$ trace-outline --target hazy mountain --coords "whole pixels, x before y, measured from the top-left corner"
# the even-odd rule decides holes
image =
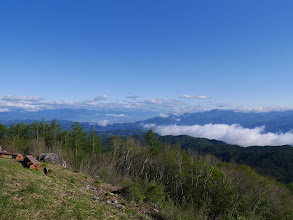
[[[0,120],[28,120],[26,119],[35,120],[40,120],[44,118],[47,120],[51,120],[55,118],[58,120],[64,120],[82,122],[94,122],[99,123],[103,125],[106,125],[110,123],[136,121],[148,118],[155,117],[156,113],[148,111],[134,111],[128,110],[130,111],[110,110],[112,111],[106,110],[95,110],[81,109],[64,108],[60,109],[56,109],[35,111],[14,110],[3,112],[0,111]]]
[[[226,125],[238,124],[246,128],[253,128],[258,127],[265,126],[265,131],[270,132],[287,132],[293,129],[293,111],[283,111],[261,112],[240,112],[229,110],[214,110],[210,111],[194,113],[187,113],[179,115],[171,115],[167,117],[157,117],[142,121],[141,124],[148,125],[146,124],[153,125],[151,124],[160,125],[170,125],[174,124],[179,125],[194,125],[219,124],[228,124]]]
[[[110,113],[92,110],[76,109],[60,109],[56,110],[47,110],[32,112],[15,111],[13,112],[0,112],[0,120],[2,123],[9,124],[16,122],[25,120],[29,123],[33,120],[41,120],[43,117],[47,120],[57,119],[58,123],[61,123],[64,128],[70,127],[73,121],[81,122],[87,131],[92,126],[98,131],[113,131],[116,135],[118,130],[119,131],[127,135],[128,134],[140,132],[144,131],[152,126],[165,125],[190,125],[221,124],[228,124],[226,125],[238,124],[245,128],[253,128],[263,126],[265,126],[265,132],[274,132],[274,133],[291,131],[293,128],[293,110],[287,111],[261,112],[240,112],[229,110],[215,110],[203,112],[191,113],[186,113],[178,115],[174,114],[162,117],[156,117],[141,121],[131,122],[111,123],[110,118],[116,115],[122,115],[121,112]],[[130,132],[124,132],[128,130]]]

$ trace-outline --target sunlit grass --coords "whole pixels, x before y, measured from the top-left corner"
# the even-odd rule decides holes
[[[107,204],[103,199],[95,201],[96,193],[88,189],[97,187],[96,180],[78,173],[73,172],[52,164],[43,164],[42,167],[45,166],[52,171],[46,177],[42,170],[30,170],[22,167],[21,163],[11,159],[2,159],[0,161],[0,219],[138,219],[138,214],[133,210],[130,212],[126,212],[122,209],[111,204]]]

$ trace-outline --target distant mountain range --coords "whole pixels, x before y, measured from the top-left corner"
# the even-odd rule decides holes
[[[195,125],[218,124],[228,124],[226,125],[238,124],[245,128],[252,128],[265,126],[265,131],[268,132],[278,133],[282,132],[284,133],[293,130],[293,110],[287,111],[257,112],[239,112],[231,110],[213,110],[204,112],[177,114],[171,114],[167,116],[160,117],[156,117],[145,120],[133,122],[109,123],[102,123],[98,120],[107,120],[111,117],[107,112],[99,113],[97,111],[91,110],[57,109],[59,110],[50,110],[34,112],[0,112],[0,122],[8,125],[14,122],[25,121],[29,123],[34,120],[41,120],[42,117],[49,121],[56,118],[63,128],[69,128],[73,121],[78,121],[84,126],[87,131],[92,125],[95,130],[101,133],[112,134],[120,134],[125,135],[142,133],[150,127],[152,126],[167,125]],[[117,116],[121,113],[117,112]]]
[[[101,126],[94,124],[96,130],[101,130],[105,131],[110,130],[145,130],[151,127],[157,126],[172,125],[185,125],[189,126],[194,125],[219,124],[228,124],[226,125],[238,124],[243,127],[252,129],[256,127],[260,127],[265,126],[265,132],[284,133],[293,130],[293,111],[263,112],[240,112],[229,110],[214,110],[210,111],[193,113],[186,113],[178,115],[172,114],[166,117],[156,117],[141,121],[130,123],[117,123],[105,126]]]
[[[40,121],[43,117],[47,120],[51,120],[55,118],[58,120],[62,120],[82,122],[94,122],[98,124],[106,125],[110,123],[136,121],[147,118],[150,118],[157,114],[153,112],[145,111],[139,110],[141,111],[122,111],[116,110],[118,111],[98,110],[78,109],[68,108],[61,109],[57,109],[33,111],[16,110],[0,112],[0,120],[27,120],[27,119]]]
[[[94,121],[93,118],[97,119],[97,111],[87,110],[57,109],[59,110],[52,110],[33,112],[0,112],[0,121],[5,122],[9,121],[9,122],[41,120],[43,117],[49,121],[55,118],[61,123],[67,124],[67,121],[78,121],[85,125],[93,125],[98,130],[106,131],[113,130],[118,130],[141,129],[146,125],[174,125],[172,124],[181,125],[203,125],[211,123],[212,124],[226,124],[230,125],[234,124],[238,124],[246,128],[253,128],[263,126],[265,126],[265,130],[269,132],[286,132],[293,129],[293,110],[288,111],[268,112],[240,112],[229,110],[215,110],[203,112],[178,114],[179,115],[173,114],[163,117],[156,117],[141,121],[124,123],[118,123],[108,124],[104,126],[100,125],[99,122]],[[104,118],[98,118],[101,119],[105,119],[106,115]]]
[[[265,126],[265,131],[270,132],[287,132],[293,130],[293,111],[283,111],[261,112],[240,112],[229,110],[214,110],[210,111],[193,113],[187,113],[179,115],[171,115],[164,118],[158,117],[153,118],[140,122],[144,124],[169,125],[173,124],[180,125],[194,125],[219,124],[228,124],[226,125],[238,124],[245,128],[253,128],[258,127]]]

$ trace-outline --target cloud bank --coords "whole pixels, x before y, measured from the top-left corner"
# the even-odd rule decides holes
[[[209,111],[213,109],[232,110],[244,112],[261,112],[278,111],[293,110],[293,107],[284,106],[266,107],[258,107],[254,108],[244,107],[237,107],[235,108],[230,105],[223,103],[214,103],[209,96],[184,95],[177,98],[159,98],[143,99],[142,97],[134,96],[129,96],[119,99],[118,97],[112,98],[105,94],[103,95],[97,96],[92,99],[78,101],[66,100],[46,100],[48,99],[32,96],[18,96],[12,95],[0,96],[0,112],[19,111],[29,111],[34,112],[44,110],[69,109],[81,109],[103,111],[108,111],[109,113],[108,117],[113,117],[121,120],[126,118],[132,120],[128,113],[129,112],[136,114],[140,112],[150,117],[158,116],[164,118],[171,114],[176,115],[176,114],[180,115],[185,113]],[[114,111],[117,112],[121,112],[121,114],[109,114]],[[144,116],[138,120],[147,119]],[[178,121],[181,119],[175,119]]]
[[[188,135],[194,137],[198,137],[212,139],[220,140],[230,144],[234,144],[245,147],[252,146],[264,146],[269,145],[271,146],[293,144],[293,132],[281,133],[277,134],[269,132],[270,133],[264,133],[264,127],[257,127],[253,129],[244,128],[239,125],[235,124],[231,125],[221,124],[207,124],[203,126],[198,125],[188,126],[180,126],[176,125],[164,126],[158,126],[154,128],[155,132],[163,136],[168,135],[175,135],[173,136],[182,135]]]

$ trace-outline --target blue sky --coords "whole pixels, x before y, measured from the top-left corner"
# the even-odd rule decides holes
[[[44,0],[14,1],[2,0],[0,6],[0,111],[8,111],[14,108],[22,108],[28,110],[37,110],[45,108],[71,107],[97,109],[118,110],[122,112],[131,109],[138,111],[147,110],[157,114],[178,111],[196,111],[216,108],[264,109],[283,109],[292,108],[293,54],[293,2],[288,0],[277,1],[263,0],[224,0],[180,1],[148,0],[118,1],[110,0],[104,1]]]

